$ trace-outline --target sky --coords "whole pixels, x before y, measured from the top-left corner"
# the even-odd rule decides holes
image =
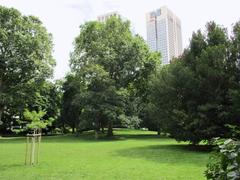
[[[59,79],[64,77],[67,72],[69,72],[69,55],[72,50],[73,52],[73,42],[76,36],[80,33],[79,26],[85,22],[91,20],[96,20],[97,16],[114,11],[118,11],[123,16],[131,21],[135,33],[139,34],[146,40],[146,21],[145,17],[146,13],[159,8],[162,6],[167,6],[173,13],[179,17],[181,21],[182,30],[183,48],[187,47],[193,31],[200,29],[204,30],[206,22],[213,21],[228,28],[230,35],[232,24],[240,20],[240,13],[239,9],[240,5],[240,0],[0,0],[0,5],[16,8],[24,15],[33,15],[39,17],[43,24],[47,29],[49,33],[53,34],[54,50],[53,55],[57,64],[54,73],[54,79]]]

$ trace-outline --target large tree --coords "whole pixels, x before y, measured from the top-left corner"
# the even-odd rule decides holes
[[[153,83],[151,97],[156,109],[154,117],[157,118],[162,128],[178,140],[190,141],[193,143],[197,143],[202,140],[209,140],[214,137],[226,137],[229,131],[225,124],[239,125],[239,107],[237,102],[239,99],[239,90],[240,86],[239,81],[239,22],[234,27],[234,35],[229,39],[226,29],[210,21],[206,27],[206,34],[199,31],[193,35],[189,46],[180,58],[161,70]]]
[[[107,121],[108,125],[108,136],[112,136],[112,125],[117,119],[118,115],[122,114],[124,110],[123,109],[123,105],[122,101],[123,97],[120,94],[120,90],[116,90],[116,88],[113,80],[109,77],[109,73],[105,71],[103,67],[99,65],[95,64],[90,64],[82,69],[82,76],[85,80],[87,85],[86,88],[86,93],[82,97],[82,101],[84,101],[84,109],[82,116],[85,122],[92,124],[95,131],[96,136],[101,127],[103,129]]]
[[[114,91],[117,91],[114,93],[124,94],[124,89],[130,91],[135,95],[143,91],[148,78],[152,71],[156,66],[156,62],[160,60],[160,55],[150,52],[148,47],[144,41],[140,36],[132,34],[130,30],[130,23],[119,18],[113,17],[104,22],[105,23],[95,21],[86,23],[80,27],[80,33],[75,42],[74,52],[71,55],[70,65],[73,73],[77,74],[90,64],[103,68],[101,69],[108,74],[108,81],[112,84],[105,87],[104,91],[109,93],[109,87],[112,87],[110,95]],[[113,119],[108,121],[109,135],[112,135],[112,123],[116,117],[115,108],[109,108],[112,110],[104,113]],[[110,102],[107,107],[115,107],[114,103]],[[133,115],[129,111],[128,114]]]
[[[9,105],[10,106],[16,102],[24,102],[18,98],[24,99],[29,95],[21,93],[22,90],[27,88],[26,86],[33,83],[37,83],[44,80],[52,75],[53,69],[55,62],[52,56],[52,49],[53,45],[51,36],[38,18],[33,16],[25,16],[21,14],[18,10],[11,8],[6,8],[0,5],[0,121],[5,110],[9,109]],[[23,96],[19,96],[20,93]],[[20,106],[23,104],[19,104]]]
[[[69,73],[66,77],[62,87],[63,94],[62,97],[61,112],[61,116],[59,120],[59,125],[65,128],[67,126],[71,127],[72,128],[72,132],[74,133],[80,122],[80,117],[83,107],[83,100],[85,89],[86,89],[84,84],[75,76]]]

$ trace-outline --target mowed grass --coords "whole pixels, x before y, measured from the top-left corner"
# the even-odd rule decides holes
[[[165,180],[172,179],[197,180],[204,179],[204,172],[208,159],[209,153],[204,151],[194,150],[185,143],[177,143],[174,139],[158,137],[155,132],[147,131],[121,129],[114,132],[116,136],[112,139],[102,138],[98,140],[94,140],[92,134],[85,134],[78,137],[72,135],[43,137],[40,149],[40,161],[39,165],[33,166],[25,166],[24,162],[26,139],[17,137],[13,138],[0,138],[0,179],[7,180],[31,180],[35,180],[39,179],[48,180],[79,180],[83,179],[92,180],[104,180],[108,179],[135,180],[143,179],[150,180]]]

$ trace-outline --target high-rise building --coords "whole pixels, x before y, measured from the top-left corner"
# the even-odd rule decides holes
[[[104,22],[111,17],[115,17],[119,18],[124,21],[127,21],[128,19],[121,15],[116,11],[112,12],[111,12],[104,14],[98,16],[97,19],[99,22]],[[135,35],[135,31],[133,26],[131,23],[130,30],[133,35]]]
[[[165,64],[169,64],[172,58],[174,57],[178,57],[182,52],[182,42],[181,23],[180,19],[176,16],[166,7],[161,7],[161,8],[151,12],[147,13],[146,17],[147,27],[147,42],[151,50],[160,52],[162,57],[162,63]]]
[[[123,19],[123,17],[117,12],[111,12],[109,13],[108,13],[98,16],[97,19],[99,22],[104,22],[109,18],[115,16],[113,17],[117,17]]]

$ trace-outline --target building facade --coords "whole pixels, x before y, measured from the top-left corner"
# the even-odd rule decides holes
[[[111,12],[104,14],[100,15],[97,17],[97,21],[102,22],[102,23],[107,21],[107,19],[109,19],[111,17],[115,17],[119,18],[123,21],[128,21],[128,19],[123,16],[116,11],[112,12]],[[135,30],[133,25],[131,23],[130,26],[130,30],[133,35],[135,35]]]
[[[172,58],[180,56],[182,52],[182,42],[181,23],[180,19],[176,16],[166,7],[161,7],[161,8],[151,12],[147,13],[146,17],[147,27],[147,42],[151,50],[160,52],[162,57],[162,63],[164,64],[168,64],[170,63]]]
[[[99,22],[105,22],[108,18],[113,17],[117,17],[123,19],[123,17],[117,12],[112,12],[108,13],[98,16],[97,19]]]

